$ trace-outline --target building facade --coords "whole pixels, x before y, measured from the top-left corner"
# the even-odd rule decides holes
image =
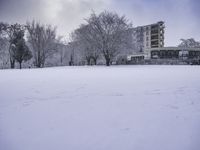
[[[153,24],[142,26],[137,27],[132,29],[133,38],[135,45],[134,53],[127,55],[126,59],[125,60],[126,64],[196,64],[200,65],[200,47],[196,48],[188,47],[164,47],[164,33],[165,26],[163,21],[161,21],[154,24]]]
[[[144,52],[145,49],[154,48],[159,48],[164,47],[164,27],[165,29],[164,22],[162,21],[158,22],[157,23],[143,26],[140,26],[133,29],[133,39],[135,43],[136,46],[135,46],[137,50],[135,51]]]
[[[145,59],[176,59],[189,60],[193,59],[191,60],[199,60],[200,58],[200,48],[192,48],[176,47],[165,47],[161,48],[154,48],[146,49],[145,52]]]
[[[140,54],[130,55],[127,56],[127,64],[176,64],[193,64],[200,65],[200,48],[193,48],[175,47],[164,47],[160,48],[153,48],[145,49],[145,52]]]

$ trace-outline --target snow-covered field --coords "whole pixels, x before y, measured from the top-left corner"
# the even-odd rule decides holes
[[[0,150],[200,150],[200,66],[120,66],[102,67],[65,67],[38,69],[12,70],[0,70]]]

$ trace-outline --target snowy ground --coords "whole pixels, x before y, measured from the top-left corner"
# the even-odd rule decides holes
[[[39,69],[11,70],[0,70],[0,150],[200,150],[200,66],[121,66],[105,67],[101,67],[66,67]]]

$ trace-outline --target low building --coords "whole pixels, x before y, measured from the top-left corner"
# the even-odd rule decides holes
[[[145,52],[145,59],[148,60],[154,60],[161,63],[168,62],[171,60],[177,62],[173,64],[175,64],[181,62],[181,63],[184,62],[188,64],[200,64],[200,48],[192,48],[174,47],[164,47],[162,48],[154,48],[146,49]]]
[[[127,56],[126,60],[127,64],[200,64],[200,48],[191,48],[173,47],[164,47],[160,48],[155,48],[145,49],[144,53],[139,53],[131,55],[127,55]]]
[[[191,48],[175,47],[164,47],[160,48],[154,48],[146,49],[145,52],[145,59],[181,59],[179,58],[184,59],[200,59],[200,48]]]
[[[129,55],[127,57],[127,64],[140,64],[144,63],[144,60],[145,56],[142,52],[141,54],[137,54]]]

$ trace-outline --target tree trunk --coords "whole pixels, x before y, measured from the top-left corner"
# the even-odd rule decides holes
[[[69,65],[72,66],[74,65],[73,59],[74,61],[73,55],[71,53]]]
[[[41,68],[41,63],[37,63],[36,66],[37,68]]]
[[[97,59],[94,59],[94,65],[97,65]]]
[[[108,58],[106,58],[106,66],[110,66],[110,59]]]
[[[11,69],[14,69],[15,67],[15,59],[13,57],[11,50],[11,44],[10,42],[9,49],[9,53],[10,57],[9,55],[10,60],[9,58],[10,61]]]
[[[10,60],[11,69],[14,69],[15,67],[15,61],[14,60]]]
[[[40,52],[38,52],[38,54],[36,58],[36,65],[34,65],[38,68],[39,68],[43,67],[44,61],[43,63],[42,55],[41,57]]]
[[[41,68],[44,68],[45,67],[45,63],[43,62],[42,61]]]
[[[87,65],[91,65],[91,58],[90,57],[86,57]]]
[[[63,57],[61,55],[60,60],[61,66],[63,66]]]
[[[97,58],[95,57],[93,57],[94,65],[97,65]]]
[[[19,62],[20,68],[21,70],[22,66],[22,62]]]

